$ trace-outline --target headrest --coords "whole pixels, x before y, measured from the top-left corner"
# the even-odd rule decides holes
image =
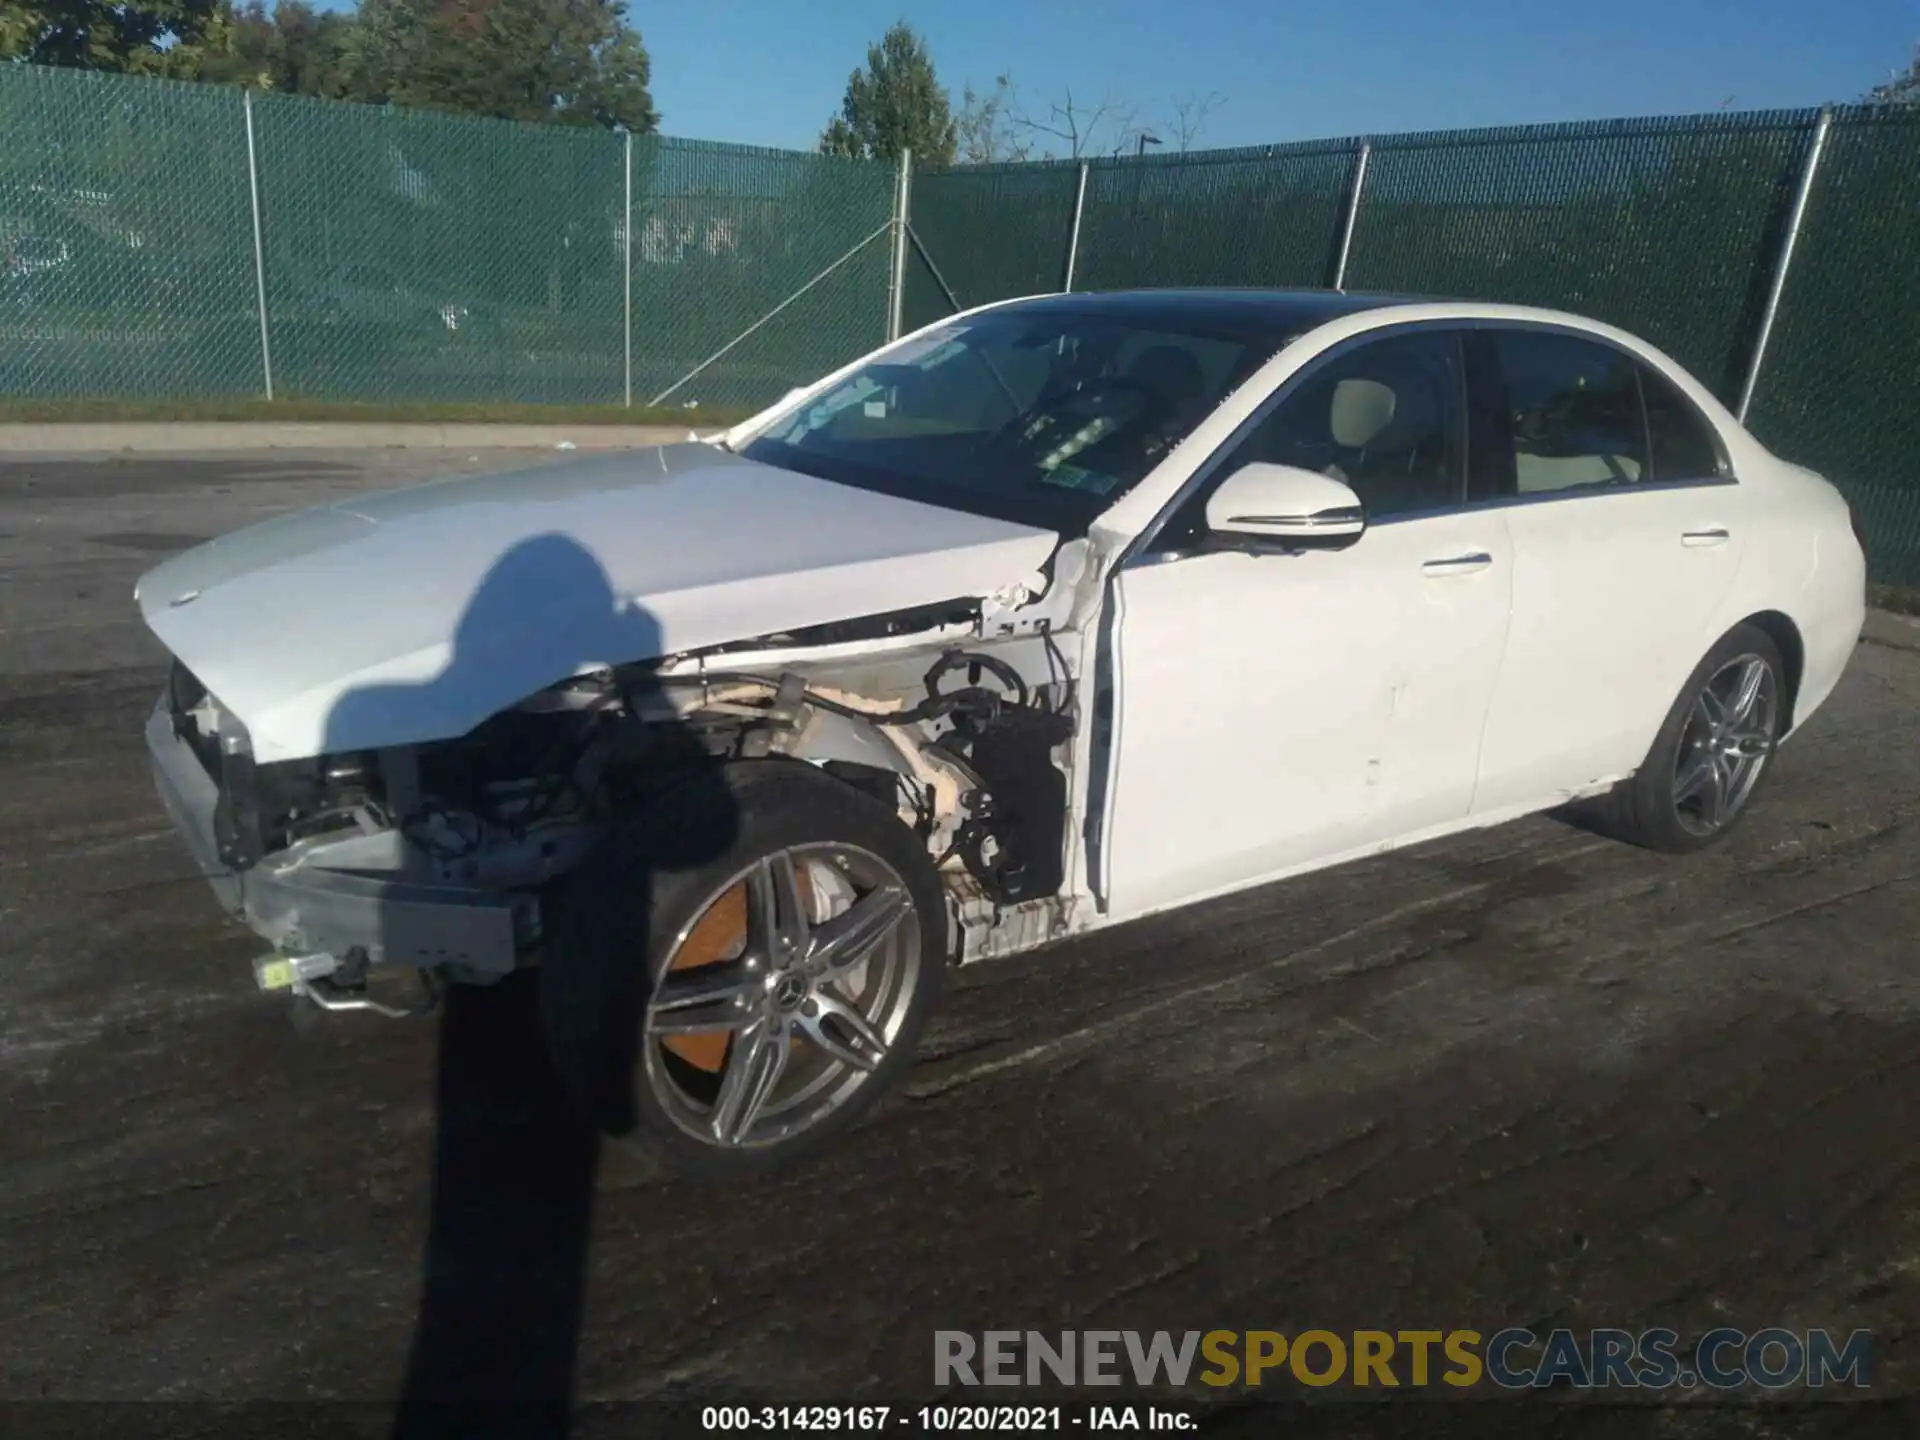
[[[1395,391],[1383,383],[1365,378],[1345,378],[1336,383],[1332,397],[1329,416],[1330,433],[1336,444],[1349,448],[1361,448],[1371,443],[1393,421],[1396,405]]]

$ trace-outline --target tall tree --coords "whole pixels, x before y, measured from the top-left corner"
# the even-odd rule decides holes
[[[1031,140],[1016,120],[1017,103],[1015,86],[1010,74],[997,76],[991,91],[977,92],[969,85],[964,87],[961,108],[956,118],[957,156],[964,163],[979,164],[1023,161],[1030,158],[1033,148]]]
[[[1064,147],[1065,158],[1077,159],[1104,151],[1117,155],[1125,151],[1139,133],[1138,107],[1108,91],[1092,104],[1076,96],[1068,86],[1062,99],[1050,102],[1044,117],[1020,108],[1011,113],[1013,125],[1035,139],[1044,154],[1053,156],[1056,144]]]
[[[0,0],[0,58],[57,66],[160,75],[192,74],[194,48],[216,34],[227,21],[227,0],[129,0],[129,4],[105,0]]]
[[[308,0],[279,0],[270,13],[262,0],[25,0],[0,0],[0,58],[245,85],[294,93],[426,107],[510,119],[653,132],[659,121],[649,90],[650,60],[640,37],[628,22],[626,0],[363,0],[356,14],[317,11]]]
[[[316,11],[303,0],[279,0],[270,14],[262,0],[249,0],[233,9],[223,30],[192,47],[193,78],[208,82],[234,83],[292,94],[344,98],[352,94],[347,71],[347,51],[355,21],[350,13]]]
[[[1920,105],[1920,46],[1916,46],[1916,54],[1905,70],[1869,91],[1865,99],[1867,103],[1894,105]]]
[[[818,146],[823,153],[853,158],[892,160],[908,149],[918,165],[949,166],[956,156],[957,135],[949,97],[940,85],[926,44],[903,20],[890,27],[879,43],[868,46],[866,70],[851,73],[839,115],[829,121]]]
[[[638,33],[627,22],[625,0],[363,0],[348,53],[347,67],[355,97],[509,119],[626,129],[641,134],[657,129],[658,115],[649,92],[650,60]]]
[[[1164,127],[1178,152],[1185,154],[1196,147],[1211,115],[1226,103],[1226,98],[1217,92],[1210,91],[1203,94],[1191,92],[1173,101]]]

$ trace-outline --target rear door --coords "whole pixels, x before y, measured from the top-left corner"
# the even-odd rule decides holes
[[[1733,580],[1744,545],[1733,502],[1737,491],[1722,445],[1709,422],[1663,374],[1625,351],[1583,334],[1544,327],[1487,327],[1473,339],[1474,381],[1485,409],[1498,419],[1496,450],[1478,503],[1503,509],[1513,548],[1513,607],[1504,660],[1490,708],[1473,808],[1476,815],[1548,802],[1638,767],[1685,679],[1715,638],[1708,629]]]

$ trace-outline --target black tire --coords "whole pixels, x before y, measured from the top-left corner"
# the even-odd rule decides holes
[[[1779,741],[1787,712],[1788,696],[1785,667],[1775,641],[1761,628],[1743,622],[1718,641],[1689,676],[1638,771],[1577,815],[1595,830],[1617,839],[1666,854],[1694,853],[1723,841],[1745,814],[1771,766],[1772,750]],[[1772,699],[1765,719],[1766,749],[1756,770],[1721,818],[1709,825],[1703,821],[1697,802],[1678,802],[1682,755],[1700,755],[1703,722],[1696,712],[1709,685],[1742,660],[1757,660],[1767,668],[1763,683]]]
[[[549,1048],[563,1078],[602,1131],[692,1178],[723,1179],[778,1169],[803,1158],[848,1129],[909,1068],[920,1034],[939,997],[946,960],[946,910],[941,885],[921,841],[877,800],[799,761],[767,760],[722,765],[669,793],[632,821],[619,827],[552,891],[545,907],[545,939],[540,990]],[[918,935],[918,959],[910,988],[903,988],[891,1038],[877,1064],[858,1080],[843,1066],[851,1092],[799,1132],[765,1144],[725,1145],[692,1136],[657,1092],[659,1078],[648,1068],[651,1040],[643,1034],[650,999],[676,942],[728,888],[728,881],[770,856],[797,846],[850,846],[884,862],[904,887]]]

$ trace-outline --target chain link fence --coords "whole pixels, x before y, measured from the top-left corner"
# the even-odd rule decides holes
[[[1375,141],[1356,219],[1347,283],[1350,288],[1478,298],[1568,310],[1619,325],[1665,349],[1730,404],[1736,400],[1815,116],[1757,114],[1687,120],[1650,120],[1387,137]]]
[[[0,396],[189,399],[267,395],[331,400],[609,404],[754,405],[884,340],[894,182],[889,169],[799,153],[503,122],[16,65],[0,71]]]
[[[1329,283],[1357,154],[1353,141],[1103,161],[1091,165],[1079,264],[1088,288],[1130,288],[1159,285],[1316,287]]]
[[[268,94],[253,98],[270,354],[278,393],[352,400],[620,403],[623,392],[623,146],[615,136],[560,127],[525,126]]]
[[[0,394],[15,396],[141,397],[258,394],[261,380],[245,135],[238,92],[211,88],[139,83],[89,74],[0,65],[0,375]]]
[[[896,286],[907,326],[1008,296],[1058,290],[1190,285],[1325,286],[1530,303],[1577,311],[1648,336],[1738,407],[1767,444],[1834,477],[1865,521],[1876,579],[1920,583],[1920,109],[1796,111],[1404,135],[1122,159],[966,167],[910,175],[905,241],[897,247],[898,169],[781,151],[525,125],[14,65],[0,74],[0,396],[216,399],[246,395],[389,401],[758,405],[886,339]],[[1797,213],[1801,218],[1784,279],[1779,266]]]
[[[762,404],[880,344],[887,338],[895,175],[891,168],[788,152],[649,138],[634,140],[633,377],[635,403]]]
[[[1748,416],[1755,433],[1778,452],[1833,478],[1848,496],[1866,531],[1870,572],[1882,582],[1920,587],[1920,109],[1876,109],[1836,114],[1808,199],[1807,209]]]
[[[1053,292],[1062,288],[1079,189],[1079,167],[1071,163],[1046,161],[930,172],[913,178],[909,204],[913,233],[922,244],[911,248],[905,278],[904,327],[910,331],[961,308],[1011,296]]]
[[[1642,335],[1672,354],[1735,409],[1751,386],[1747,421],[1767,445],[1834,478],[1863,520],[1875,579],[1920,586],[1920,340],[1920,109],[1844,108],[1830,113],[1770,332],[1766,318],[1794,211],[1822,129],[1820,111],[1773,112],[1398,135],[1259,149],[1093,160],[1080,167],[966,167],[916,177],[910,221],[927,269],[946,275],[954,293],[909,285],[921,323],[950,309],[1066,285],[1062,255],[1075,254],[1074,289],[1159,285],[1314,286],[1539,305],[1588,315]],[[1022,184],[1069,196],[1084,175],[1084,202],[1064,237],[1048,233],[1061,206],[1037,204]]]

